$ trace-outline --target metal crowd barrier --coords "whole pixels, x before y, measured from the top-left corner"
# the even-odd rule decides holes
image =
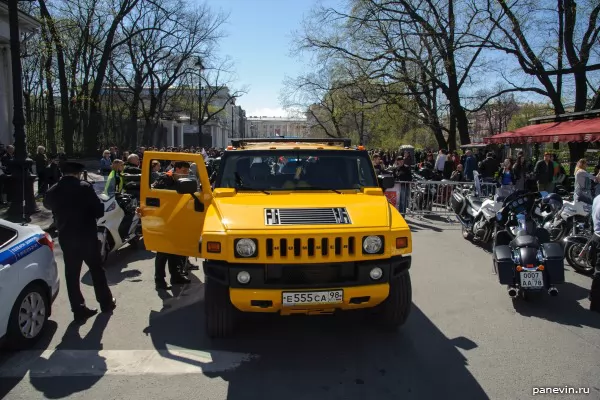
[[[479,182],[476,186],[475,182],[463,182],[445,181],[426,181],[396,182],[394,188],[386,190],[386,194],[388,201],[392,204],[406,217],[415,217],[421,219],[428,217],[437,217],[448,222],[456,222],[455,214],[451,207],[450,201],[452,194],[455,190],[468,191],[474,194],[478,192],[480,198],[484,199],[493,197],[496,191],[497,185],[493,182]]]

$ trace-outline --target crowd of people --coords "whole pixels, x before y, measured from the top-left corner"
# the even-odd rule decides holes
[[[543,159],[533,162],[527,159],[522,151],[518,153],[515,159],[509,158],[500,161],[494,152],[488,152],[484,158],[479,154],[475,154],[469,149],[460,156],[457,151],[452,152],[442,149],[435,154],[430,151],[415,152],[414,159],[407,150],[405,153],[372,151],[371,156],[374,167],[378,173],[388,172],[393,174],[398,182],[413,181],[412,170],[417,171],[422,178],[431,180],[472,181],[476,170],[481,178],[488,182],[497,182],[504,186],[512,185],[518,190],[535,189],[539,191],[554,192],[560,187],[566,184],[567,173],[556,155],[549,152],[544,153]],[[577,163],[574,175],[574,185],[573,190],[575,199],[591,204],[596,188],[600,189],[600,185],[596,185],[600,180],[600,159],[593,174],[589,172],[587,160],[581,159]]]

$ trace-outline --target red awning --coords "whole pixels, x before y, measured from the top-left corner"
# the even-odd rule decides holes
[[[489,137],[484,138],[484,143],[503,144],[542,143],[589,142],[593,142],[600,141],[600,118],[589,119],[559,122],[555,122],[533,125],[528,126]]]

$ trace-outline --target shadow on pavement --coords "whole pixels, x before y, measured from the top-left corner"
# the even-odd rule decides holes
[[[557,286],[560,294],[556,297],[550,297],[544,292],[535,296],[531,296],[530,300],[515,299],[513,302],[514,309],[521,315],[529,317],[535,317],[565,325],[580,327],[588,326],[596,329],[600,329],[600,315],[585,308],[578,301],[587,299],[589,294],[589,288],[583,288],[575,284],[566,281],[565,283]],[[589,307],[589,302],[585,301],[586,307]]]
[[[34,360],[31,365],[35,364],[42,354],[47,348],[51,342],[57,330],[58,326],[56,322],[52,320],[48,320],[44,334],[34,346],[34,347],[28,350],[28,353],[34,355],[30,358]],[[0,378],[0,399],[6,398],[13,388],[21,382],[27,371],[24,371],[23,375],[7,378]],[[18,357],[20,352],[6,352],[4,351],[0,353],[0,368],[6,366],[11,367],[13,357]]]
[[[235,339],[212,341],[204,335],[203,285],[186,285],[183,295],[164,296],[164,308],[159,312],[151,312],[145,334],[150,335],[154,347],[168,358],[201,367],[205,376],[226,380],[229,386],[227,400],[284,398],[289,399],[329,398],[350,399],[433,399],[447,397],[447,393],[459,393],[462,399],[487,399],[487,395],[467,369],[467,361],[456,347],[467,351],[478,346],[465,337],[449,339],[414,305],[409,320],[399,333],[384,333],[366,325],[357,313],[329,316],[297,317],[282,317],[259,314],[246,320]],[[212,362],[203,363],[172,352],[173,348],[201,351],[210,354]],[[239,366],[227,368],[228,360],[237,358]]]
[[[132,282],[141,282],[141,272],[137,269],[127,269],[130,263],[152,259],[155,257],[155,253],[145,250],[141,245],[139,249],[132,248],[128,245],[118,250],[109,256],[104,267],[109,284],[111,286],[117,285],[125,280]],[[89,270],[88,268],[82,277],[81,282],[89,286],[92,286],[92,280]]]
[[[77,350],[98,351],[103,350],[102,337],[110,319],[111,314],[99,314],[94,319],[90,331],[82,338],[79,332],[81,325],[73,322],[67,327],[61,342],[57,345],[56,350],[63,350],[53,352],[49,359],[39,359],[35,368],[44,371],[44,364],[50,366],[63,365],[66,369],[79,370],[89,370],[93,368],[97,371],[106,371],[106,360],[98,354],[97,357],[90,358],[86,351],[86,357],[78,356]],[[30,376],[30,383],[48,399],[57,399],[66,397],[75,393],[82,392],[90,388],[102,378],[101,373],[90,376],[68,377],[46,377],[39,375]]]
[[[445,230],[434,225],[422,223],[415,222],[414,220],[407,220],[407,222],[412,231],[425,230],[430,230],[436,232],[442,232]]]

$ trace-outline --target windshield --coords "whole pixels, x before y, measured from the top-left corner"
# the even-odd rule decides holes
[[[364,187],[378,187],[372,164],[366,152],[358,151],[296,150],[297,151],[254,150],[248,151],[227,153],[221,160],[219,174],[215,188],[235,188],[239,190],[261,190],[265,191],[282,190],[343,190],[360,189]]]

